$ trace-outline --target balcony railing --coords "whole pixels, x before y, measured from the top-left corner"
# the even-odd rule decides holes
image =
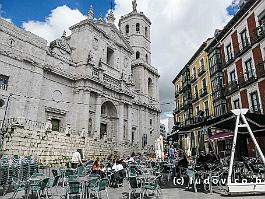
[[[208,88],[202,88],[200,91],[200,97],[203,97],[208,94],[207,89]]]
[[[182,104],[180,104],[180,110],[183,110],[184,109],[184,105]]]
[[[197,92],[193,97],[192,100],[192,102],[197,102],[195,101],[199,100],[199,96]]]
[[[225,61],[224,65],[226,66],[231,64],[233,62],[234,58],[234,57],[231,53],[231,55],[228,56],[227,54],[225,57]]]
[[[256,113],[261,114],[261,105],[258,103],[259,104],[249,107],[249,111],[252,113]]]
[[[182,93],[183,91],[183,87],[179,87],[179,93]]]
[[[225,88],[225,91],[226,95],[229,95],[233,93],[239,89],[238,87],[238,83],[235,79],[234,81],[229,82],[228,86]]]
[[[191,82],[195,82],[196,80],[196,73],[194,73],[191,77]]]
[[[260,40],[265,37],[265,23],[262,24],[256,28],[255,33],[254,31],[255,37],[256,40]]]
[[[257,80],[256,76],[255,76],[253,71],[249,71],[245,73],[245,77],[243,82],[238,85],[241,87],[243,87],[248,85],[256,81]]]
[[[201,75],[205,72],[206,72],[205,67],[203,64],[199,69],[198,72],[199,77]]]
[[[7,84],[0,84],[0,89],[3,90],[7,90],[8,86]]]
[[[236,55],[236,56],[240,56],[241,55],[249,49],[250,49],[251,45],[250,40],[251,39],[247,38],[246,39],[239,43],[239,50]]]
[[[175,91],[175,97],[178,97],[179,95],[179,91]]]

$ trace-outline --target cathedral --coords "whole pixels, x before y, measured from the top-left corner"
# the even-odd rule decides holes
[[[96,157],[103,157],[115,152],[121,155],[127,155],[133,152],[153,152],[155,141],[159,136],[160,118],[158,70],[151,65],[150,30],[151,22],[142,12],[138,12],[136,1],[133,1],[132,11],[119,19],[118,29],[115,25],[115,16],[110,10],[105,21],[101,16],[95,19],[91,6],[86,19],[70,27],[71,33],[68,37],[64,31],[61,37],[49,43],[45,40],[0,18],[0,110],[1,140],[0,149],[2,154],[13,155],[33,155],[43,164],[59,164],[68,161],[74,151],[79,149],[84,159]]]

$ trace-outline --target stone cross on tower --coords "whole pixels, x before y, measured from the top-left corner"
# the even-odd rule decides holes
[[[136,0],[133,0],[132,3],[133,8],[133,12],[137,12],[137,4]]]

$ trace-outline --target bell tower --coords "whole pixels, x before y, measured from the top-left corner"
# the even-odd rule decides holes
[[[136,0],[132,2],[133,7],[133,11],[130,13],[124,16],[122,16],[119,22],[119,26],[120,30],[130,43],[135,52],[134,56],[132,60],[139,59],[148,64],[152,64],[151,63],[150,34],[150,30],[151,22],[143,13],[143,12],[138,13],[137,10],[137,5]]]
[[[137,12],[137,4],[136,0],[132,0],[132,6],[133,10],[128,15],[122,16],[119,22],[119,28],[123,35],[129,42],[134,51],[134,55],[132,57],[132,70],[133,76],[137,89],[147,97],[150,98],[150,97],[159,101],[158,83],[159,75],[157,69],[151,66],[151,48],[150,33],[151,21],[145,16],[143,12]]]

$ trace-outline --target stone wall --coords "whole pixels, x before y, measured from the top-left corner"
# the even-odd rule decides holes
[[[29,129],[31,128],[25,128],[25,126],[14,125],[8,129],[4,136],[3,143],[0,154],[26,156],[32,156],[37,159],[40,164],[51,166],[64,166],[66,162],[70,161],[73,153],[77,149],[81,149],[83,154],[83,159],[96,159],[98,156],[101,160],[111,154],[116,154],[122,156],[129,156],[133,152],[137,153],[142,152],[138,147],[132,146],[128,144],[122,144],[115,145],[109,141],[99,140],[89,137],[83,137],[76,133],[72,132],[67,135],[63,132],[55,132],[57,131],[46,132],[42,125],[36,125],[37,128]]]
[[[12,155],[16,155],[24,156],[31,155],[37,158],[39,162],[45,165],[54,166],[63,166],[67,161],[71,160],[72,153],[77,149],[81,149],[85,159],[93,159],[97,157],[104,158],[113,153],[113,144],[109,142],[101,140],[97,141],[92,138],[88,137],[84,138],[77,134],[66,135],[60,132],[45,132],[45,130],[33,130],[25,129],[22,127],[16,126],[6,132],[4,139],[3,146],[1,152],[3,154]]]

